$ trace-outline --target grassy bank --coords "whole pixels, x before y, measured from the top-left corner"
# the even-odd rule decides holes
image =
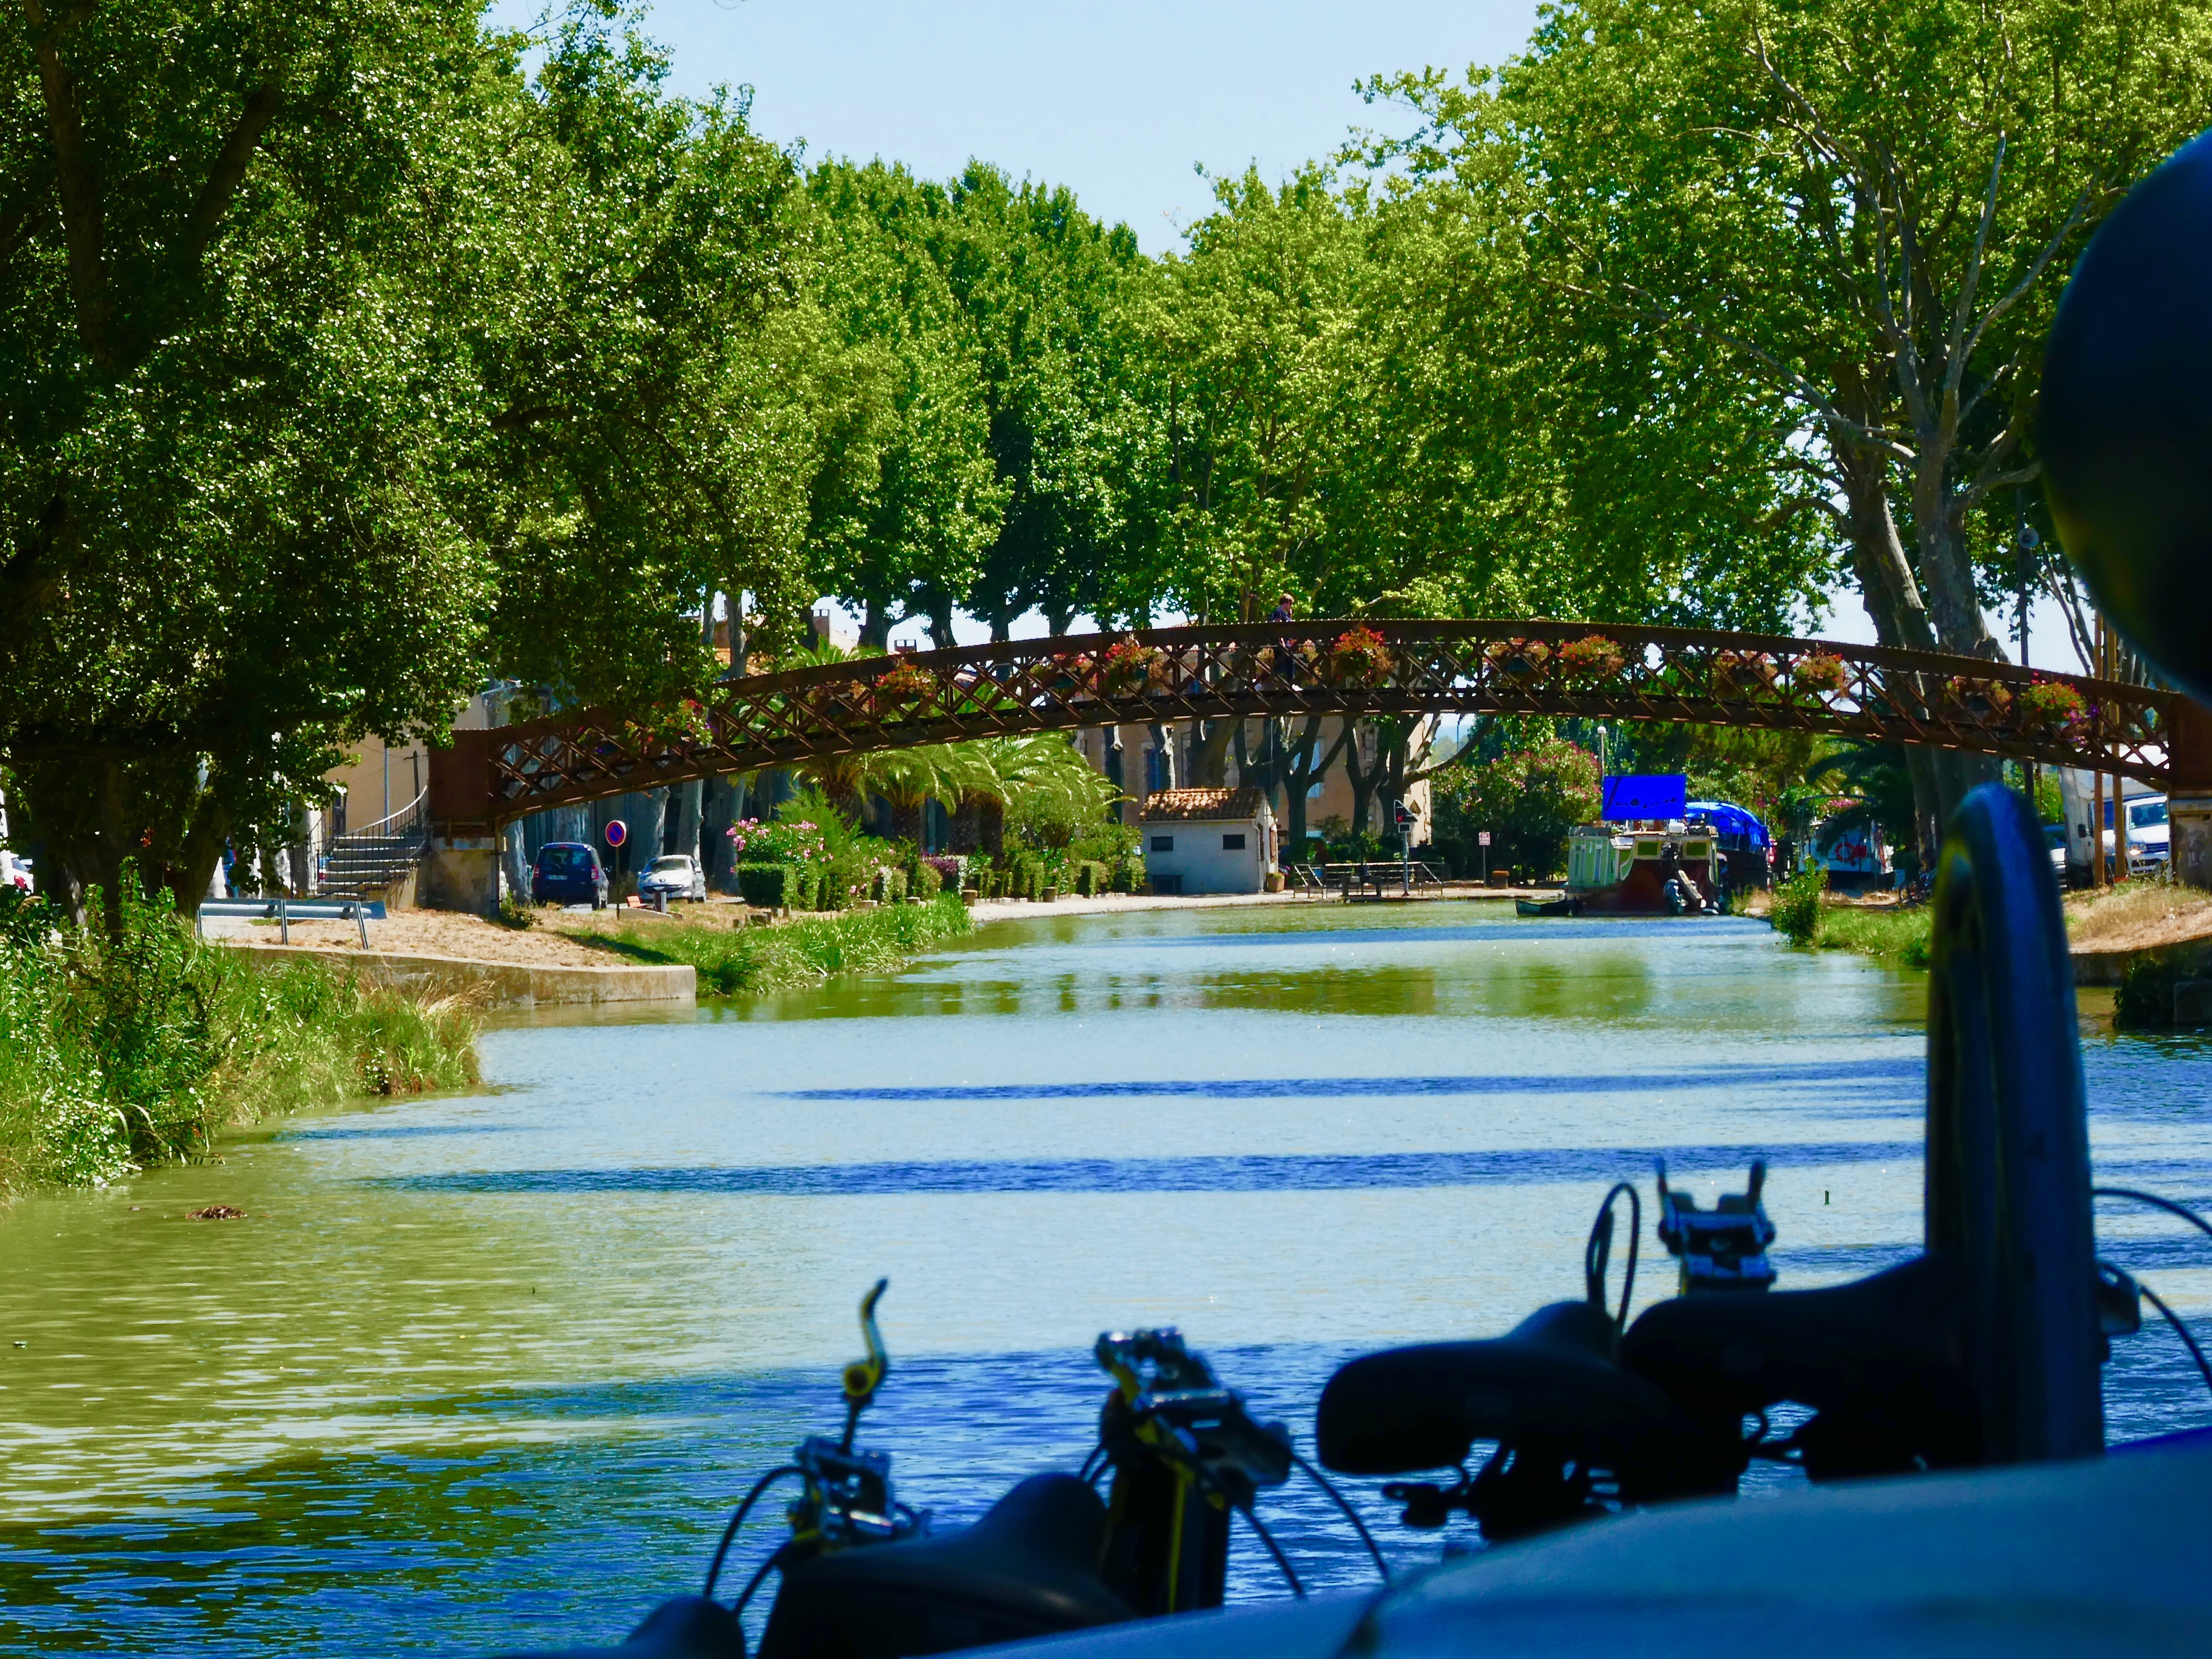
[[[102,1185],[151,1165],[204,1152],[220,1127],[305,1106],[461,1086],[478,1080],[475,1017],[449,1000],[426,1000],[311,959],[269,969],[197,938],[164,901],[126,902],[121,938],[112,940],[97,927],[78,932],[43,903],[0,900],[0,1195],[41,1184]]]
[[[801,917],[780,926],[738,930],[661,924],[608,934],[579,931],[568,936],[642,963],[688,963],[697,969],[700,994],[732,996],[802,988],[842,974],[890,970],[970,928],[967,910],[957,896],[947,893],[927,902]]]

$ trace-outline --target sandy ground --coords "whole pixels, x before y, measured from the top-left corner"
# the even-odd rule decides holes
[[[2075,948],[2100,951],[2137,950],[2212,938],[2212,893],[2153,881],[2134,880],[2098,893],[2079,892],[2068,895],[2064,904],[2070,941]]]
[[[386,921],[368,921],[369,951],[377,954],[422,955],[552,966],[609,966],[621,959],[562,937],[549,921],[520,932],[468,914],[422,910],[392,911]],[[361,951],[359,933],[352,923],[295,921],[289,929],[292,945]],[[209,920],[203,925],[210,938],[241,938],[271,945],[279,943],[276,925],[223,918]],[[593,918],[588,910],[559,915],[559,927],[589,927]]]

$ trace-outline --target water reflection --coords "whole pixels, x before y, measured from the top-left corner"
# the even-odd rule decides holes
[[[1764,1154],[1785,1284],[1832,1283],[1899,1260],[1920,1237],[1921,982],[1844,957],[1789,952],[1756,925],[1521,922],[1474,905],[1410,912],[1312,908],[1054,919],[992,927],[902,975],[669,1018],[638,1011],[506,1018],[484,1044],[495,1091],[296,1121],[235,1138],[223,1163],[153,1175],[108,1193],[27,1201],[0,1218],[0,1643],[10,1652],[463,1652],[617,1635],[641,1601],[691,1583],[742,1478],[835,1418],[836,1367],[853,1354],[853,1301],[882,1272],[896,1370],[872,1437],[896,1453],[906,1496],[957,1520],[1034,1468],[1082,1455],[1102,1388],[1086,1352],[1101,1328],[1176,1322],[1267,1409],[1306,1433],[1320,1383],[1344,1356],[1389,1342],[1498,1332],[1539,1302],[1576,1294],[1589,1211],[1614,1177],[1647,1178],[1652,1155],[1707,1195]],[[2204,1200],[2212,1047],[2098,1036],[2087,1046],[2098,1166],[2108,1176]],[[2155,1329],[2119,1346],[2111,1386],[2117,1433],[2203,1420],[2180,1345]],[[2195,1315],[2212,1306],[2212,1272],[2176,1223],[2118,1212],[2100,1218],[2105,1249]],[[1354,1583],[1364,1570],[1346,1530],[1311,1492],[1290,1490],[1278,1528],[1312,1580]],[[1243,1552],[1239,1594],[1271,1589],[1257,1552]],[[237,1224],[183,1218],[213,1202],[248,1211]],[[1667,1291],[1665,1263],[1644,1273],[1639,1305]],[[1353,1494],[1379,1524],[1389,1513],[1370,1485]],[[1435,1545],[1384,1524],[1394,1550]]]

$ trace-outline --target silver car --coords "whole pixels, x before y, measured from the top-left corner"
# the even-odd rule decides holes
[[[657,858],[638,880],[639,899],[648,903],[661,895],[671,900],[687,900],[703,902],[707,896],[706,878],[696,860],[687,854],[665,854]]]

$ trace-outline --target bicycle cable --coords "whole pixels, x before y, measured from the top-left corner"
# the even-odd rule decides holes
[[[2138,1277],[2128,1276],[2136,1290],[2153,1304],[2185,1344],[2208,1387],[2212,1391],[2212,1365],[2197,1340],[2169,1304]],[[2099,1187],[2092,1188],[2092,1197],[2122,1198],[2147,1205],[2178,1216],[2212,1238],[2212,1223],[2185,1205],[2140,1189],[2118,1187]]]
[[[1366,1524],[1341,1493],[1312,1463],[1293,1449],[1291,1455],[1295,1463],[1317,1483],[1351,1522],[1373,1559],[1384,1583],[1390,1583],[1392,1576],[1389,1567]]]
[[[1638,1188],[1629,1182],[1617,1182],[1602,1200],[1586,1243],[1585,1262],[1586,1293],[1589,1301],[1601,1310],[1604,1307],[1604,1282],[1610,1255],[1613,1231],[1613,1214],[1615,1200],[1625,1192],[1632,1204],[1631,1230],[1624,1272],[1624,1283],[1618,1311],[1612,1319],[1617,1334],[1625,1333],[1638,1266],[1641,1231],[1641,1200]]]
[[[1289,1585],[1295,1598],[1304,1599],[1307,1592],[1285,1553],[1249,1504],[1235,1505],[1237,1513],[1242,1514],[1267,1550]]]
[[[723,1532],[709,1566],[702,1594],[703,1598],[711,1600],[719,1576],[735,1537],[750,1509],[770,1485],[784,1476],[804,1473],[798,1465],[780,1466],[760,1478],[740,1502]]]

